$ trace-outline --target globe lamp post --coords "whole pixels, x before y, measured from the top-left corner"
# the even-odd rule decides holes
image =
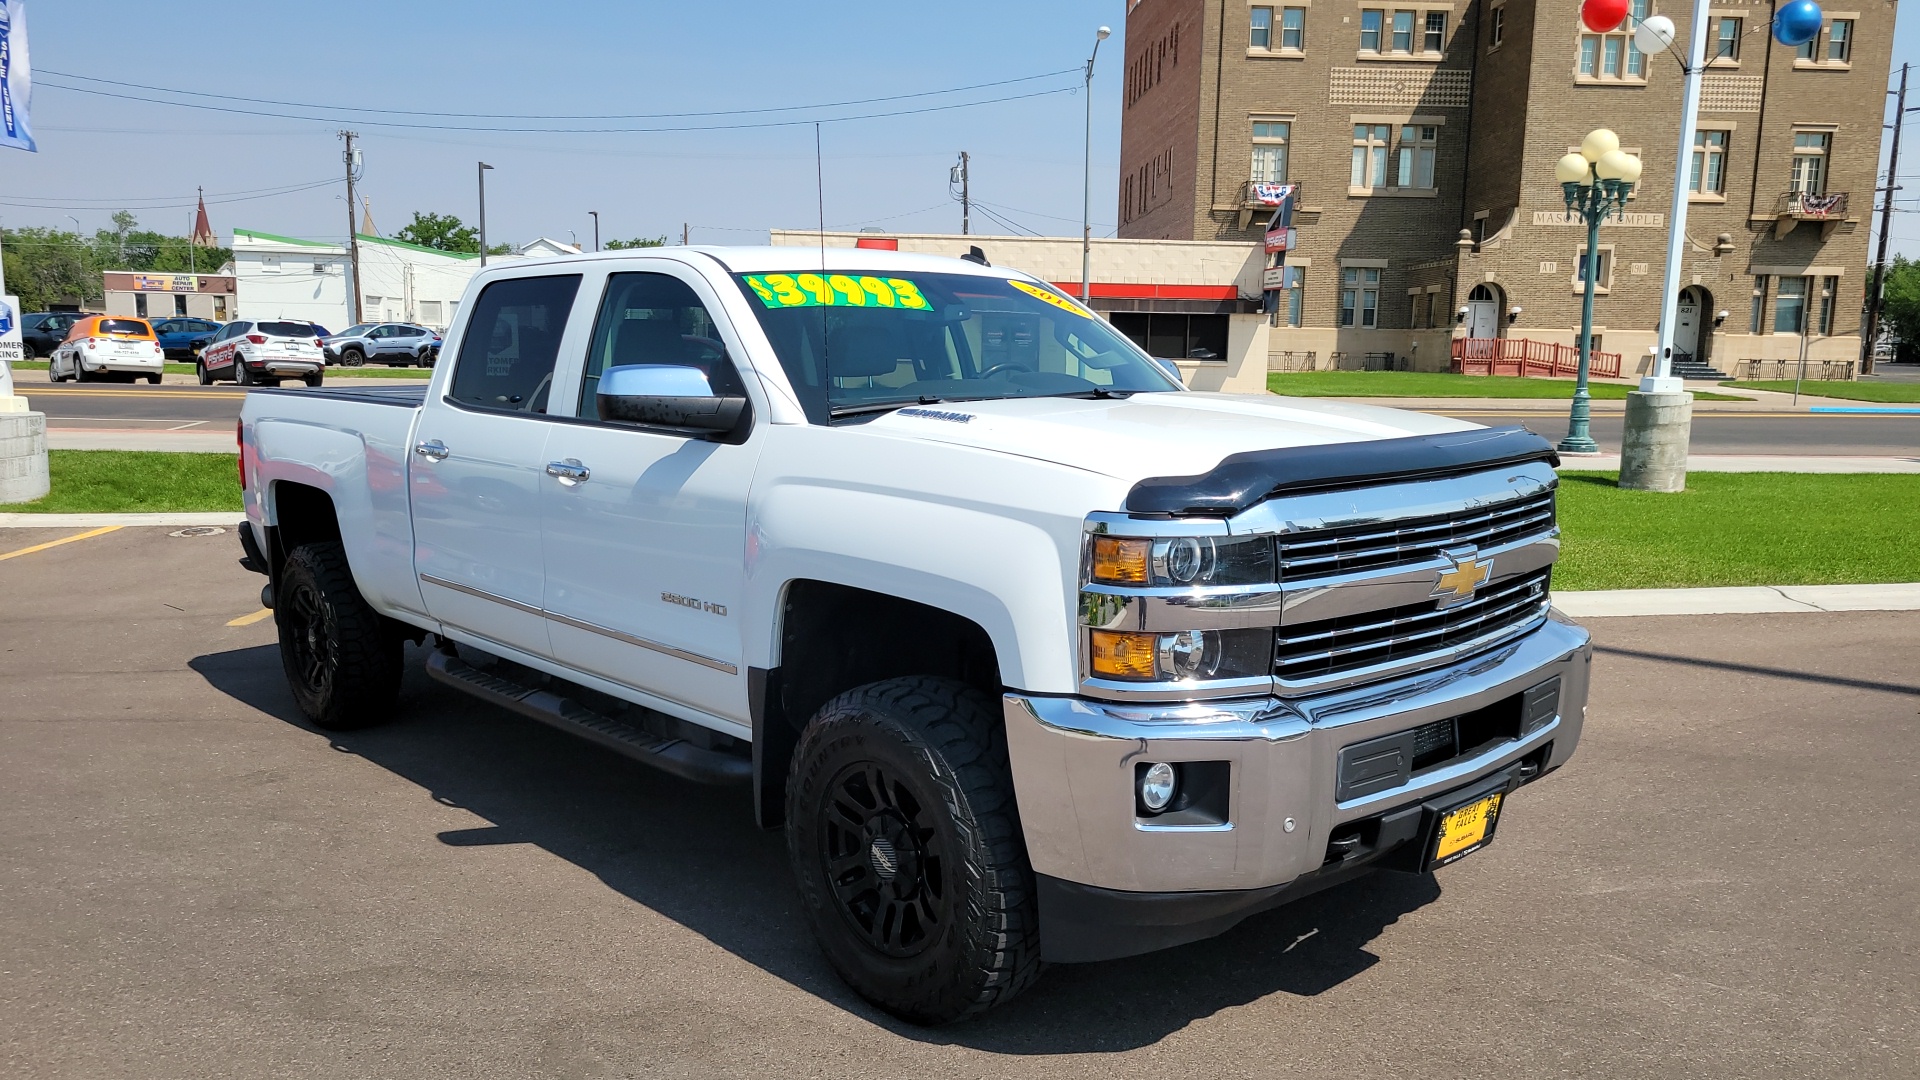
[[[1591,131],[1582,142],[1580,152],[1567,154],[1555,165],[1555,178],[1562,185],[1568,217],[1578,214],[1587,225],[1587,234],[1577,376],[1567,437],[1557,447],[1565,453],[1597,453],[1599,448],[1590,435],[1590,402],[1589,379],[1595,294],[1600,260],[1598,227],[1606,217],[1623,215],[1626,202],[1641,173],[1640,159],[1621,150],[1618,135],[1605,128]]]

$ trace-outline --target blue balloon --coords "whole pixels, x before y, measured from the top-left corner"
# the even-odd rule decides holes
[[[1797,47],[1815,38],[1820,31],[1824,18],[1822,10],[1816,0],[1791,0],[1778,9],[1772,25],[1773,36],[1780,44],[1790,47]]]

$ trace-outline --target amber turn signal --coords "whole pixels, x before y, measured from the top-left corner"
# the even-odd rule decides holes
[[[1157,635],[1150,633],[1132,633],[1095,630],[1090,633],[1090,660],[1092,672],[1097,677],[1131,680],[1153,680],[1157,677],[1156,657]]]
[[[1143,585],[1149,582],[1149,567],[1152,541],[1148,539],[1107,536],[1094,536],[1092,548],[1092,580],[1107,584]]]

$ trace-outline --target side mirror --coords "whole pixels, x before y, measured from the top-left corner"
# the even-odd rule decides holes
[[[599,416],[604,421],[631,424],[672,433],[696,437],[740,433],[747,413],[747,397],[715,395],[706,374],[697,367],[665,365],[624,365],[607,368],[599,379],[596,402]]]

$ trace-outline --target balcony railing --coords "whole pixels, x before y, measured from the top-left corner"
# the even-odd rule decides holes
[[[1567,377],[1576,376],[1578,367],[1578,350],[1576,346],[1512,338],[1457,338],[1452,340],[1452,370],[1457,373],[1472,375],[1500,375]],[[1591,356],[1590,376],[1616,378],[1621,374],[1621,354],[1597,351]]]
[[[1789,217],[1795,220],[1823,221],[1846,218],[1848,210],[1848,192],[1830,192],[1817,194],[1803,191],[1791,191],[1780,196],[1776,208],[1776,216]]]

